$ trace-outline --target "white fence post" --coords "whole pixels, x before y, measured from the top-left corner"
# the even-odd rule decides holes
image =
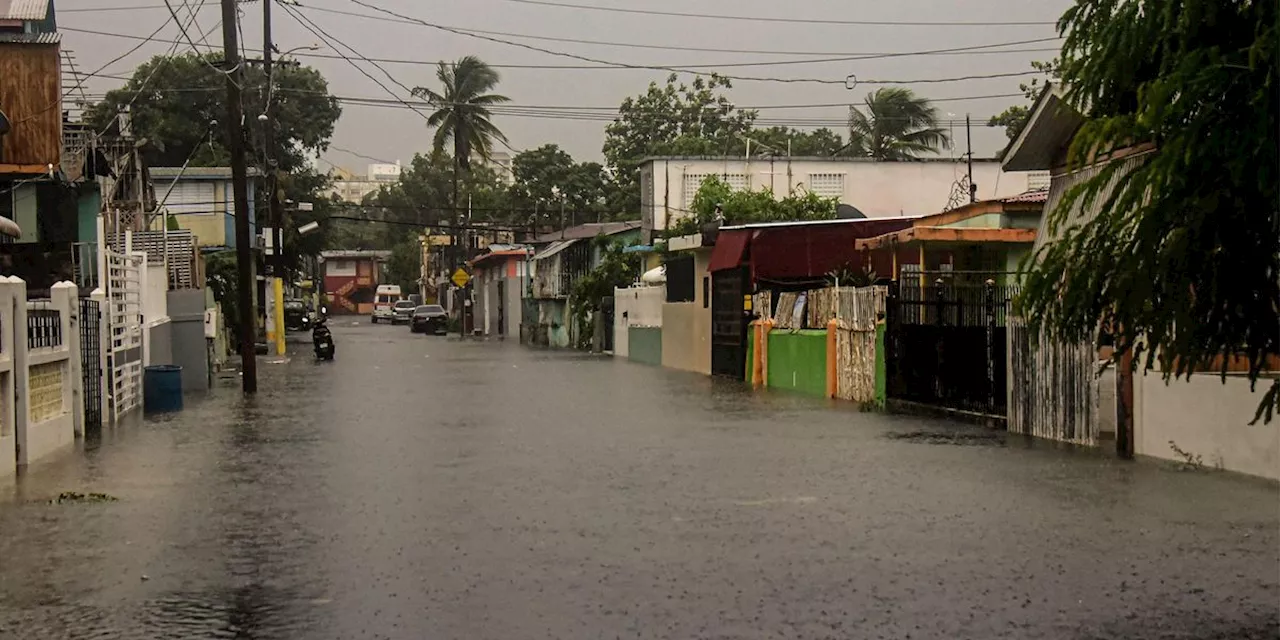
[[[70,380],[64,380],[63,389],[64,402],[69,408],[73,417],[73,432],[76,437],[84,437],[84,396],[82,362],[81,356],[78,288],[73,282],[63,281],[54,284],[51,289],[51,299],[53,306],[60,311],[62,329],[63,345],[68,351],[68,358],[65,370]]]
[[[21,332],[15,320],[17,306],[22,305],[25,309],[25,293],[20,300],[15,294],[16,287],[11,278],[6,276],[0,276],[0,478],[15,475],[17,466],[17,435],[16,412],[17,390],[15,383],[17,372],[15,355],[18,348],[17,336],[25,336],[25,326]],[[25,347],[25,340],[21,345]]]
[[[13,302],[12,324],[13,358],[13,376],[16,447],[16,456],[18,464],[23,465],[27,464],[30,451],[28,441],[30,420],[29,383],[27,306],[25,281],[15,275],[8,279]]]
[[[100,287],[93,290],[89,297],[97,303],[98,316],[99,356],[99,370],[98,374],[100,379],[99,388],[100,415],[103,423],[110,419],[108,398],[110,386],[109,368],[110,342],[111,336],[107,296],[104,288]]]

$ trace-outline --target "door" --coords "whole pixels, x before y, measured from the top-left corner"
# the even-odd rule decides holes
[[[505,279],[499,279],[497,283],[497,334],[500,336],[505,336],[506,320],[506,283]]]
[[[711,307],[712,314],[711,359],[712,374],[730,377],[741,380],[745,378],[746,349],[749,321],[744,300],[747,293],[747,272],[744,267],[713,272],[711,286],[712,292]]]

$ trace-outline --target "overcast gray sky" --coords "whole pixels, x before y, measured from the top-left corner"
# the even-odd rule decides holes
[[[709,19],[599,11],[523,3],[517,0],[368,0],[376,6],[439,25],[514,34],[627,44],[797,53],[801,55],[653,49],[493,36],[560,52],[632,65],[683,66],[807,59],[815,57],[932,50],[1052,38],[1057,34],[1052,24],[996,25],[1000,22],[1054,22],[1071,0],[896,0],[892,2],[855,0],[704,0],[695,3],[676,0],[552,0],[548,2],[657,11],[833,21],[937,22],[947,25],[868,25]],[[866,94],[879,86],[864,81],[932,79],[1023,72],[1031,61],[1053,58],[1058,40],[1007,46],[1013,53],[934,55],[770,66],[722,67],[728,75],[829,80],[835,84],[736,81],[729,97],[742,106],[860,103]],[[300,0],[308,7],[297,10],[326,32],[368,58],[432,61],[474,54],[494,65],[587,65],[580,61],[426,27],[318,11],[323,8],[389,18],[350,0]],[[664,81],[667,71],[602,67],[598,69],[502,68],[500,90],[516,105],[615,108],[627,96],[642,93],[650,81]],[[57,5],[64,49],[74,51],[81,71],[93,70],[137,44],[135,40],[66,30],[70,28],[146,37],[170,17],[161,0],[63,0]],[[374,158],[405,161],[430,146],[430,134],[422,117],[409,109],[345,105],[332,145]],[[554,117],[499,116],[497,122],[517,150],[556,142],[579,159],[599,159],[605,122],[566,118],[558,111],[543,112]],[[973,114],[975,155],[991,156],[1006,142],[1002,131],[985,127],[986,119],[1022,98],[939,101],[943,119]],[[1018,93],[1018,84],[1030,76],[906,84],[921,95],[937,99]],[[334,95],[391,99],[385,90],[340,59],[302,58],[325,74]],[[844,121],[845,107],[761,110],[760,119],[810,123]],[[319,41],[278,5],[274,9],[275,42],[281,51]],[[177,27],[169,23],[158,35],[167,41],[149,43],[103,72],[127,76],[137,64],[168,48],[168,42],[179,37]],[[408,87],[436,84],[433,66],[384,63],[387,72]],[[260,54],[262,41],[260,1],[242,5],[246,46]],[[324,155],[324,160],[361,171],[368,160],[335,148]],[[205,0],[197,15],[202,29],[212,29],[219,19],[218,0]],[[96,77],[86,84],[90,93],[100,93],[123,82]],[[365,68],[404,99],[408,95],[367,63]],[[843,87],[843,79],[853,73],[862,82],[851,91]],[[221,30],[214,29],[207,42],[221,46]],[[327,43],[318,54],[334,55],[336,46]],[[963,147],[963,125],[955,128],[955,139]],[[83,11],[128,6],[129,11]]]

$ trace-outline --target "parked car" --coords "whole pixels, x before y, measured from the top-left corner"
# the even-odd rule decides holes
[[[439,305],[422,305],[415,308],[410,323],[411,333],[432,333],[441,335],[447,333],[448,318],[444,309]]]
[[[393,309],[392,324],[409,324],[417,306],[413,301],[407,299],[398,301],[394,304]]]

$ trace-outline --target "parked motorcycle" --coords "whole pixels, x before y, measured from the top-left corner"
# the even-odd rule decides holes
[[[322,360],[332,360],[334,357],[335,349],[331,333],[323,316],[319,316],[315,321],[312,331],[312,337],[314,350],[316,358]]]

